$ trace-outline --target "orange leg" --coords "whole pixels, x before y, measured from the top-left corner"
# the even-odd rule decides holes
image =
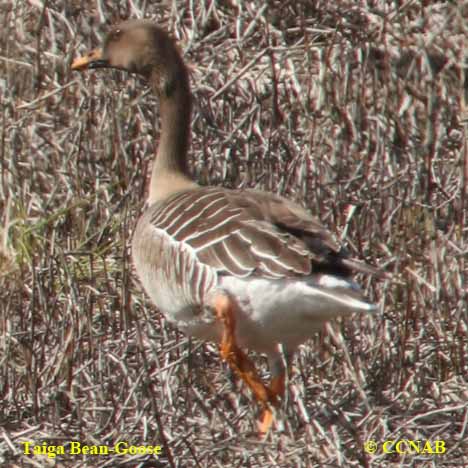
[[[286,375],[283,371],[280,375],[273,377],[271,382],[270,389],[271,391],[276,397],[283,398],[285,393],[285,383]]]
[[[235,341],[235,320],[232,303],[228,297],[220,294],[216,299],[215,304],[216,317],[223,323],[223,333],[220,346],[220,352],[221,356],[247,385],[252,391],[255,397],[260,403],[263,409],[259,424],[259,432],[263,435],[268,432],[274,420],[274,416],[271,404],[277,406],[278,402],[277,395],[281,393],[280,388],[284,393],[284,377],[277,379],[283,381],[278,383],[272,382],[272,388],[267,388],[260,378],[253,364],[248,357],[237,345]]]
[[[284,397],[286,388],[286,377],[289,373],[292,360],[293,352],[292,350],[286,351],[278,345],[275,353],[269,355],[269,365],[272,376],[270,388],[272,393],[278,398],[281,399]]]

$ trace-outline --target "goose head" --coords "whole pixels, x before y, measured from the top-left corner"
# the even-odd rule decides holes
[[[151,83],[158,94],[169,96],[179,84],[187,81],[187,71],[176,45],[166,32],[150,21],[146,20],[131,20],[122,23],[112,28],[105,38],[102,48],[95,49],[74,61],[71,68],[78,71],[89,69],[108,68],[113,68],[141,75]]]

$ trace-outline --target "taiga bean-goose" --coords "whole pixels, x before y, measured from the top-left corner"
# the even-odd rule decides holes
[[[138,222],[133,236],[132,253],[137,273],[147,293],[159,310],[182,331],[203,340],[212,340],[220,344],[220,354],[251,389],[263,408],[258,428],[262,434],[268,431],[274,419],[274,407],[284,392],[287,367],[295,350],[331,319],[357,312],[373,312],[377,307],[364,299],[358,285],[350,278],[353,271],[376,273],[374,268],[351,259],[340,248],[329,231],[300,206],[274,194],[255,190],[232,190],[215,187],[201,187],[191,179],[187,165],[191,115],[191,96],[187,69],[174,42],[165,31],[148,20],[131,20],[114,27],[108,34],[102,47],[74,61],[71,67],[75,70],[114,68],[141,75],[150,83],[160,102],[161,135],[150,183],[147,210]],[[243,348],[267,354],[272,377],[269,387],[263,383]]]

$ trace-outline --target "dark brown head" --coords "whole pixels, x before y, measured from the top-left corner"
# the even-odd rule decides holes
[[[141,75],[151,82],[159,94],[170,95],[180,81],[186,79],[186,69],[176,45],[166,32],[148,20],[130,20],[112,28],[105,38],[102,49],[96,49],[77,59],[73,62],[71,68],[79,71],[87,69],[104,68],[113,68],[123,70]]]

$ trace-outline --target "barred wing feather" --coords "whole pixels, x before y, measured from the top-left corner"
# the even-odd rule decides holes
[[[327,230],[301,207],[280,197],[270,194],[253,190],[234,191],[210,187],[177,193],[162,204],[150,208],[150,223],[159,230],[163,231],[175,241],[188,247],[202,263],[216,269],[219,274],[227,274],[239,277],[260,276],[267,278],[280,278],[310,275],[313,271],[330,268],[341,269],[343,274],[348,274],[347,268],[341,264],[342,256],[339,246]]]

